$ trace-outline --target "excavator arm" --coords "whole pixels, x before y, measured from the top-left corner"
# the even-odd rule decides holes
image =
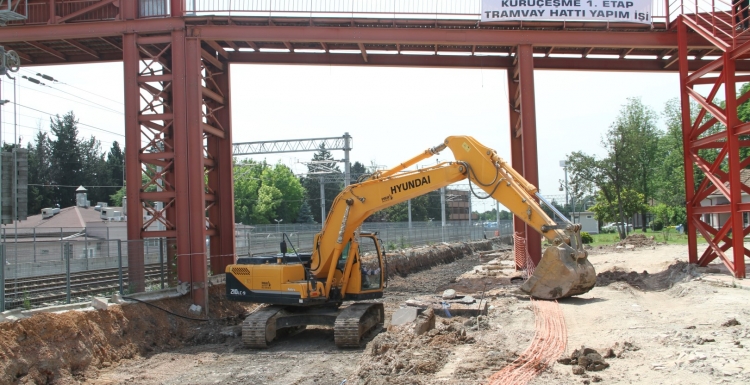
[[[340,282],[334,282],[335,271],[346,245],[356,240],[357,230],[368,216],[375,212],[465,179],[469,179],[475,186],[483,190],[484,197],[495,199],[554,244],[547,248],[533,275],[521,288],[536,298],[555,299],[585,293],[594,286],[596,277],[594,269],[582,247],[580,235],[580,226],[569,223],[558,224],[545,213],[535,198],[543,200],[535,187],[529,183],[492,150],[468,136],[450,136],[441,144],[431,148],[389,170],[376,173],[363,182],[346,187],[335,199],[322,231],[316,236],[310,272],[317,279],[326,281],[326,297],[333,286],[346,288],[353,261],[348,260]],[[409,167],[442,151],[447,148],[452,151],[456,161],[447,162],[413,171],[404,171]]]

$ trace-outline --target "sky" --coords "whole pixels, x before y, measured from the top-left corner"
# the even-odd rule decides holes
[[[497,151],[500,156],[510,160],[507,80],[505,70],[366,67],[254,65],[234,64],[231,69],[233,142],[342,136],[347,131],[353,138],[352,161],[390,167],[442,142],[449,135],[469,135]],[[629,98],[638,97],[660,115],[667,100],[679,97],[679,78],[675,73],[584,72],[536,70],[535,82],[540,188],[542,194],[564,202],[564,193],[558,190],[565,173],[558,163],[574,150],[602,156],[601,138]],[[32,140],[39,130],[49,131],[49,114],[63,114],[72,110],[80,120],[79,131],[85,137],[93,135],[102,142],[103,150],[108,150],[114,141],[124,143],[122,63],[24,67],[17,74],[16,98],[18,106],[17,136],[21,136],[23,144]],[[310,159],[314,153],[259,155],[255,159],[284,163],[300,174],[307,168],[300,163]],[[7,102],[2,108],[2,140],[7,141],[14,136],[13,105]],[[3,77],[0,99],[14,100],[12,80]],[[480,212],[494,208],[491,202],[474,200],[474,210]],[[424,164],[451,159],[451,151],[447,150]],[[37,72],[51,76],[59,82],[53,82],[36,77]],[[30,82],[21,76],[39,79],[45,86]],[[343,152],[333,152],[335,158],[343,159]]]

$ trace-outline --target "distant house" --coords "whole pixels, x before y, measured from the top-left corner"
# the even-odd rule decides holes
[[[446,195],[446,204],[447,208],[446,213],[449,221],[468,221],[469,219],[470,201],[469,203],[470,195],[470,191],[466,190],[450,189],[446,189],[445,193]],[[472,220],[478,220],[478,214],[472,213]]]
[[[706,213],[702,215],[702,220],[716,229],[718,229],[722,227],[730,217],[730,213]],[[701,201],[701,206],[705,207],[710,206],[725,205],[729,203],[729,201],[724,195],[717,191]],[[750,187],[750,169],[742,169],[740,172],[740,182],[746,186]],[[750,224],[750,216],[746,211],[743,215],[743,226],[746,227]],[[745,203],[750,202],[750,195],[743,191],[741,194],[741,202]]]
[[[595,213],[588,211],[582,212],[571,212],[570,214],[571,218],[570,218],[573,223],[582,224],[582,231],[588,232],[590,234],[598,234],[599,232],[598,220],[595,217]]]

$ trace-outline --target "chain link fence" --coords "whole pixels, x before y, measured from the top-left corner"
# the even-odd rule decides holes
[[[131,241],[111,240],[23,242],[14,243],[8,242],[0,245],[0,311],[22,308],[26,309],[92,301],[93,297],[110,296],[115,293],[128,294],[136,292],[157,290],[176,285],[176,261],[172,260],[172,267],[167,257],[166,246],[170,240],[156,238],[144,240]],[[129,261],[142,261],[144,268],[142,274],[130,275]]]
[[[508,236],[512,234],[512,220],[487,223],[451,222],[446,226],[433,222],[412,222],[411,228],[407,222],[363,223],[362,231],[377,232],[387,250],[447,242],[455,242],[476,240],[501,236]],[[320,230],[321,224],[293,224],[289,225],[280,225],[236,226],[236,251],[238,255],[253,255],[273,253],[278,253],[282,234],[286,234],[288,242],[298,251],[312,251],[314,237]]]
[[[118,239],[107,239],[105,233],[94,235],[94,230],[72,229],[55,229],[33,234],[19,233],[18,237],[6,234],[0,247],[0,311],[22,308],[27,309],[65,304],[89,302],[95,296],[110,296],[115,293],[128,294],[152,291],[177,286],[177,266],[187,266],[192,272],[196,259],[189,256],[177,256],[175,239],[158,238],[130,241]],[[453,221],[446,226],[431,222],[396,223],[364,223],[362,231],[377,232],[387,251],[444,242],[461,242],[512,234],[512,220],[498,223],[483,224]],[[314,235],[320,231],[320,224],[295,224],[287,225],[237,226],[235,237],[237,255],[277,254],[284,233],[292,249],[302,252],[312,250]],[[130,267],[128,261],[138,261],[144,268]],[[209,274],[219,274],[223,272],[213,272],[207,267]],[[207,251],[211,245],[207,240]],[[209,264],[211,256],[207,255]]]

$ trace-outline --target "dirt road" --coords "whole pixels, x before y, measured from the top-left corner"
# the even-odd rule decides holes
[[[479,318],[455,317],[437,317],[436,329],[418,337],[403,331],[383,331],[359,350],[340,350],[335,347],[331,329],[311,328],[261,351],[245,349],[241,344],[237,322],[227,322],[223,325],[196,325],[175,320],[142,323],[141,328],[155,328],[152,334],[138,335],[146,340],[154,338],[152,349],[131,349],[129,354],[111,355],[108,359],[97,359],[96,351],[87,369],[60,374],[53,382],[64,384],[334,384],[485,384],[490,377],[517,358],[529,346],[535,331],[534,313],[527,297],[518,294],[516,285],[497,277],[477,274],[472,269],[481,263],[476,255],[418,273],[391,279],[384,300],[387,320],[410,297],[440,294],[448,287],[479,298],[483,289],[490,306],[487,315]],[[629,249],[594,249],[589,257],[599,273],[598,286],[585,295],[560,301],[568,337],[564,359],[582,346],[598,351],[608,366],[598,365],[599,371],[580,371],[579,366],[556,363],[532,380],[530,384],[583,384],[601,381],[605,384],[750,384],[750,290],[721,286],[707,281],[709,270],[683,264],[687,258],[685,246],[658,246]],[[38,383],[39,375],[15,375],[15,383]],[[179,330],[189,346],[173,348],[177,336],[164,336]],[[9,341],[11,327],[1,326],[0,342]]]

